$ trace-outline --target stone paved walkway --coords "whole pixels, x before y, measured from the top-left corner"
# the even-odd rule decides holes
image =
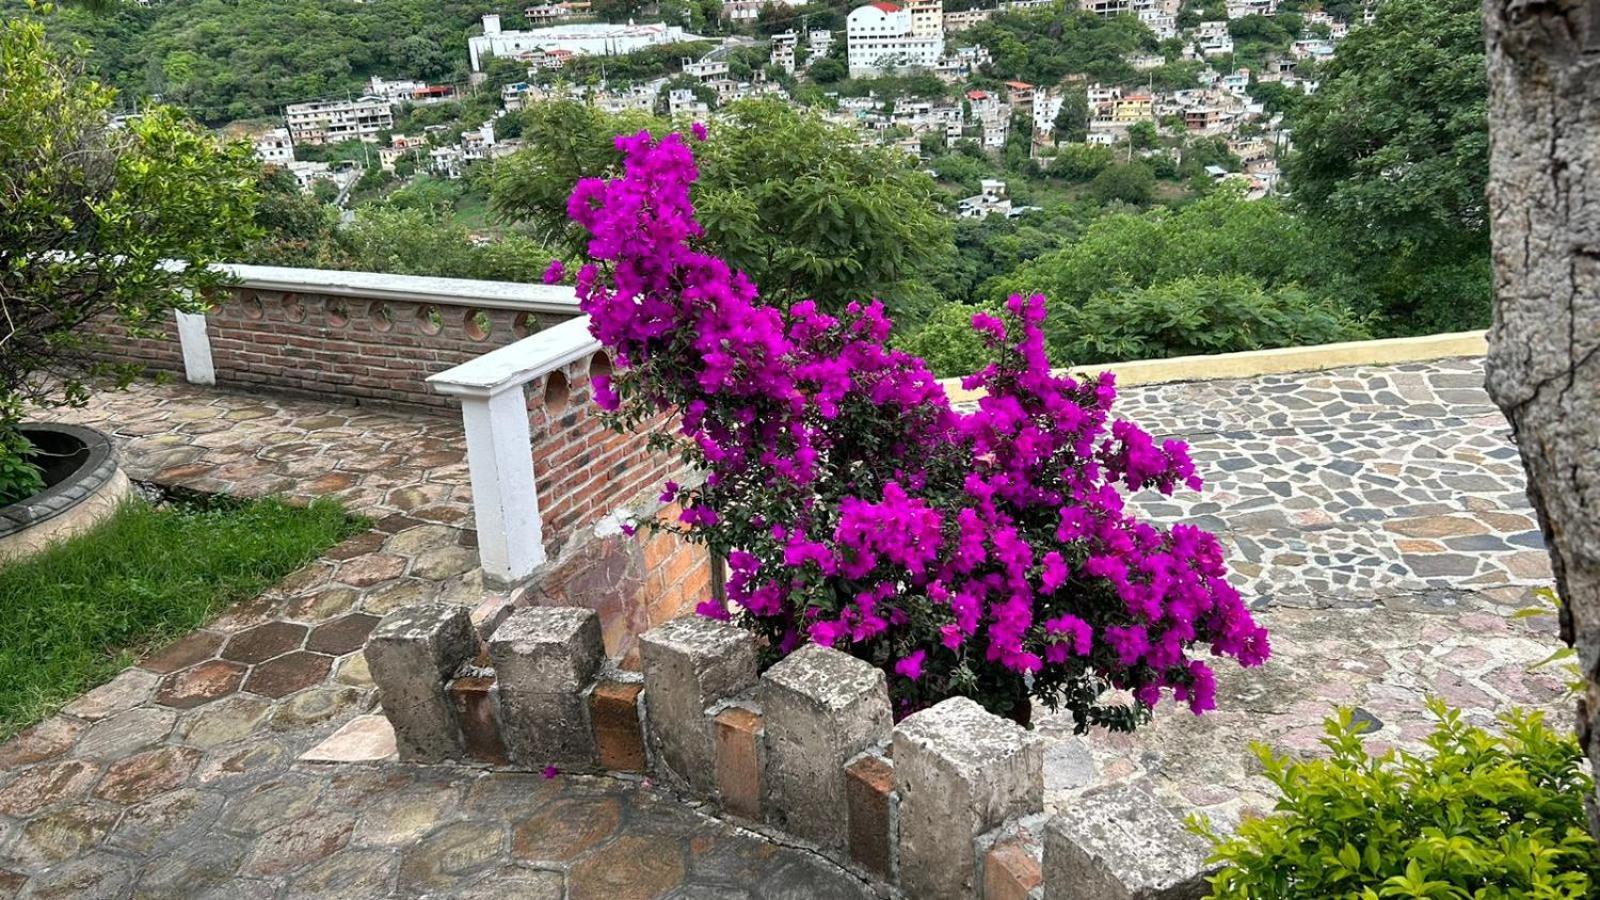
[[[458,421],[176,386],[141,386],[61,416],[115,433],[129,476],[166,485],[247,495],[336,496],[377,523],[254,600],[234,607],[208,626],[157,653],[0,748],[0,897],[494,897],[569,898],[728,897],[855,898],[865,896],[860,881],[815,857],[728,825],[634,780],[490,773],[467,768],[311,763],[299,757],[376,701],[360,649],[377,619],[397,606],[438,598],[473,606],[502,599],[482,587],[470,527],[470,494]]]
[[[1559,669],[1527,670],[1558,646],[1554,616],[1510,619],[1510,613],[1536,602],[1532,590],[1551,583],[1548,559],[1524,491],[1523,473],[1505,421],[1484,392],[1480,359],[1126,389],[1119,414],[1190,442],[1208,485],[1201,495],[1138,498],[1156,519],[1192,521],[1216,532],[1230,545],[1234,579],[1272,634],[1273,660],[1258,670],[1219,666],[1218,710],[1199,718],[1170,705],[1138,736],[1071,737],[1069,721],[1046,717],[1040,728],[1054,736],[1047,763],[1047,802],[1058,806],[1089,785],[1127,781],[1144,783],[1181,814],[1200,808],[1225,828],[1245,814],[1270,810],[1274,793],[1245,744],[1258,739],[1286,752],[1315,752],[1323,718],[1338,704],[1357,706],[1375,725],[1368,748],[1415,744],[1429,730],[1425,698],[1440,696],[1483,725],[1508,706],[1548,707],[1562,728],[1572,723]]]
[[[115,431],[132,477],[212,491],[338,495],[378,523],[295,576],[81,699],[31,732],[0,748],[0,896],[202,896],[859,897],[863,887],[840,870],[699,813],[639,782],[487,773],[471,769],[312,763],[298,757],[374,702],[358,647],[378,615],[434,596],[470,605],[493,600],[476,573],[461,429],[455,421],[165,385],[104,397],[68,417]],[[1480,359],[1126,390],[1123,414],[1190,441],[1210,485],[1198,498],[1139,498],[1155,517],[1195,519],[1229,541],[1236,578],[1273,632],[1275,658],[1261,670],[1221,669],[1219,710],[1198,719],[1168,705],[1140,735],[1076,738],[1059,718],[1047,716],[1047,803],[1057,807],[1088,786],[1120,781],[1142,782],[1180,812],[1200,808],[1224,826],[1271,807],[1272,795],[1245,746],[1256,738],[1293,752],[1314,752],[1321,718],[1336,704],[1354,704],[1379,725],[1374,745],[1413,744],[1426,730],[1424,696],[1441,695],[1481,722],[1509,704],[1549,706],[1568,722],[1558,672],[1525,670],[1556,646],[1551,617],[1507,619],[1550,579],[1506,427],[1481,390]]]

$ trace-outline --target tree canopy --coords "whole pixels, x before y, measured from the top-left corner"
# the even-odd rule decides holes
[[[1296,201],[1323,229],[1323,233],[1357,258],[1366,286],[1389,330],[1415,332],[1450,330],[1487,325],[1489,305],[1488,240],[1485,188],[1488,176],[1487,89],[1480,5],[1474,0],[1388,0],[1372,26],[1355,29],[1326,69],[1320,91],[1298,102],[1292,122],[1296,149],[1284,167]]]

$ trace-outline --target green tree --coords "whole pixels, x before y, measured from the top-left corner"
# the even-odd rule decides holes
[[[954,254],[950,224],[936,206],[937,187],[899,152],[856,146],[854,133],[774,101],[741,101],[724,110],[707,142],[696,146],[700,177],[693,197],[705,228],[706,248],[751,276],[767,296],[785,299],[814,298],[828,308],[876,295],[911,325],[926,315],[938,301],[932,283],[943,260]],[[612,175],[619,161],[611,138],[654,124],[634,117],[612,117],[578,104],[548,103],[529,120],[525,133],[528,148],[496,164],[490,196],[496,212],[507,221],[525,222],[573,255],[586,245],[567,229],[566,200],[578,178]]]
[[[1061,107],[1056,116],[1053,124],[1055,143],[1082,143],[1088,135],[1089,109],[1085,88],[1077,86],[1070,86],[1064,90]]]
[[[1488,175],[1487,88],[1480,5],[1474,0],[1391,0],[1381,6],[1375,24],[1354,30],[1324,73],[1320,91],[1303,100],[1292,121],[1296,150],[1284,165],[1295,201],[1346,251],[1357,259],[1366,290],[1389,332],[1412,333],[1483,327],[1489,320],[1488,221],[1485,190]]]
[[[1089,183],[1092,195],[1103,203],[1120,202],[1136,205],[1148,204],[1153,195],[1155,178],[1152,170],[1142,162],[1114,163],[1103,170]]]
[[[0,399],[0,470],[9,473],[0,484],[0,504],[39,487],[17,455],[25,449],[16,432],[26,404],[78,404],[89,397],[88,376],[109,371],[91,357],[98,340],[83,325],[108,318],[130,333],[145,333],[165,327],[174,309],[198,310],[225,279],[209,265],[237,248],[249,230],[256,197],[257,167],[245,145],[222,143],[166,107],[153,107],[121,128],[107,128],[115,93],[82,74],[80,61],[52,47],[38,18],[26,14],[0,24],[0,203]],[[125,379],[135,373],[121,368],[114,373]]]
[[[833,84],[845,80],[848,76],[848,70],[845,62],[829,57],[824,57],[813,62],[808,70],[810,77],[819,84]]]

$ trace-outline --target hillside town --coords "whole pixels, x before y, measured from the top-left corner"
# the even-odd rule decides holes
[[[611,114],[637,111],[696,121],[713,121],[720,107],[747,98],[770,98],[815,111],[858,132],[861,144],[895,148],[924,161],[946,148],[974,147],[993,158],[1009,147],[1024,147],[1028,172],[1046,176],[1062,160],[1079,158],[1086,148],[1105,148],[1114,159],[1141,159],[1176,169],[1195,138],[1220,139],[1226,153],[1202,167],[1208,180],[1237,183],[1248,198],[1264,197],[1280,190],[1279,160],[1292,138],[1271,98],[1317,91],[1317,69],[1334,56],[1342,39],[1374,15],[1370,2],[1352,22],[1315,8],[1280,15],[1279,0],[1231,0],[1196,12],[1179,0],[1078,0],[1078,9],[1099,18],[1137,22],[1143,47],[1121,55],[1127,77],[1113,81],[1074,71],[1046,84],[996,76],[995,47],[984,44],[981,28],[1000,17],[1059,6],[1059,0],[1006,0],[996,5],[954,9],[937,0],[864,3],[845,15],[843,29],[806,28],[806,17],[790,17],[785,30],[756,29],[762,17],[781,23],[788,6],[754,0],[725,0],[721,7],[723,37],[713,40],[666,22],[596,22],[587,2],[548,3],[524,9],[525,24],[509,27],[500,13],[485,13],[461,49],[470,74],[463,83],[431,84],[398,72],[370,79],[363,94],[336,98],[285,98],[281,123],[252,131],[258,159],[290,170],[307,193],[326,182],[339,201],[368,168],[460,180],[476,163],[514,153],[522,143],[501,120],[534,104],[556,99],[579,100]],[[952,206],[959,216],[1018,215],[1029,207],[1011,204],[1004,180],[984,179],[981,192]],[[417,112],[470,97],[497,99],[491,113],[473,121],[427,121]],[[356,159],[326,160],[314,150],[350,142],[373,145]],[[1288,39],[1264,48],[1256,41],[1247,66],[1236,43],[1265,33]],[[1293,29],[1273,25],[1293,18]]]

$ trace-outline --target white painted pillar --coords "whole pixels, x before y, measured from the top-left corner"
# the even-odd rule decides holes
[[[488,393],[460,394],[467,445],[469,471],[473,494],[480,560],[486,582],[505,587],[527,578],[545,559],[531,451],[531,436],[523,387],[519,382]]]
[[[426,379],[437,392],[459,398],[462,408],[478,538],[479,557],[486,583],[506,588],[523,580],[546,560],[533,468],[531,435],[524,386],[540,378],[598,353],[601,345],[589,334],[587,315],[564,322]]]
[[[185,368],[186,380],[193,384],[214,386],[216,382],[215,370],[207,330],[206,315],[175,311],[178,334]]]

